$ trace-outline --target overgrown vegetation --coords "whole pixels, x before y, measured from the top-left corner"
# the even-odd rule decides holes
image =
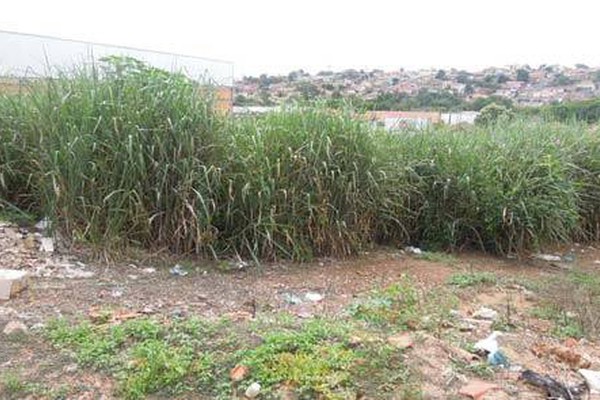
[[[371,129],[348,110],[331,111],[322,107],[289,109],[257,118],[227,119],[213,112],[210,91],[180,74],[167,73],[129,59],[110,58],[92,70],[84,68],[49,81],[35,83],[28,91],[0,97],[0,195],[4,214],[49,216],[66,238],[99,244],[112,250],[131,245],[218,257],[238,255],[258,259],[288,258],[302,260],[324,255],[349,256],[375,243],[412,244],[429,250],[473,247],[500,253],[520,252],[541,245],[574,240],[592,240],[600,238],[600,138],[589,126],[517,120],[466,128],[434,127],[424,131],[391,135]]]
[[[547,105],[539,107],[532,107],[523,109],[522,112],[527,115],[531,115],[544,116],[561,122],[578,121],[583,121],[589,123],[598,123],[600,120],[600,99],[590,99],[592,100],[576,101],[569,101]]]

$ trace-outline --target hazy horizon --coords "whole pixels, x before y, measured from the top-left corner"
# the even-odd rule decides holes
[[[409,1],[394,5],[381,0],[366,2],[321,2],[313,0],[289,2],[284,6],[273,0],[211,2],[207,4],[192,4],[179,0],[137,3],[110,0],[94,4],[69,0],[43,1],[19,0],[5,2],[0,20],[0,29],[35,34],[226,60],[234,62],[234,78],[264,74],[279,75],[302,69],[313,74],[324,70],[339,71],[347,69],[384,70],[451,69],[475,71],[487,68],[527,64],[534,68],[542,64],[572,66],[579,63],[593,67],[600,66],[600,54],[595,43],[598,5],[582,0],[553,4],[541,1],[522,1],[512,0],[483,2],[467,0],[448,2],[433,0]]]

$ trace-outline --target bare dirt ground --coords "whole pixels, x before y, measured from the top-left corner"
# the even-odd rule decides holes
[[[188,275],[178,276],[169,272],[178,260],[156,257],[114,264],[87,261],[76,253],[58,255],[41,252],[31,233],[5,223],[0,228],[0,268],[25,270],[31,274],[28,288],[12,299],[0,302],[0,329],[13,320],[23,322],[28,328],[27,334],[16,339],[0,332],[0,374],[10,371],[23,379],[54,387],[70,387],[67,394],[30,394],[27,398],[56,398],[105,399],[114,398],[114,383],[110,376],[76,367],[69,355],[53,348],[43,337],[43,326],[56,317],[87,318],[99,310],[110,309],[118,313],[131,315],[222,317],[249,319],[261,314],[287,312],[299,319],[339,315],[360,296],[375,288],[383,288],[398,281],[404,275],[411,276],[424,292],[445,285],[453,274],[490,272],[499,278],[498,284],[468,286],[457,292],[460,302],[457,310],[462,322],[439,332],[414,332],[414,345],[405,352],[406,361],[419,376],[423,399],[469,398],[459,394],[461,388],[474,380],[482,380],[499,386],[479,398],[488,399],[543,399],[547,396],[541,391],[519,380],[520,371],[525,368],[549,375],[564,383],[577,384],[584,381],[576,371],[581,365],[569,365],[569,358],[555,355],[552,347],[568,348],[571,355],[582,355],[591,369],[600,370],[600,347],[594,338],[571,340],[551,334],[553,323],[533,316],[532,310],[541,305],[540,295],[529,288],[547,278],[564,274],[563,270],[541,261],[496,258],[475,253],[453,256],[417,257],[396,249],[383,249],[363,254],[357,259],[343,261],[324,259],[308,264],[281,263],[241,268],[199,260],[178,261]],[[502,316],[508,316],[511,327],[499,340],[502,351],[516,368],[504,368],[488,374],[484,367],[468,368],[474,356],[465,350],[465,344],[473,344],[489,335],[496,328],[491,321],[475,319],[472,314],[483,306],[496,310]],[[600,250],[587,246],[576,248],[577,266],[600,274]],[[307,293],[318,293],[324,298],[317,302],[297,302],[289,300]],[[6,380],[0,383],[0,398],[11,398]]]

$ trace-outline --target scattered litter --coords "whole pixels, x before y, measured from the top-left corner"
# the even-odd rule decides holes
[[[470,332],[475,330],[476,328],[477,327],[473,324],[469,322],[465,321],[461,321],[458,327],[459,331],[462,332]]]
[[[509,367],[510,364],[508,359],[505,354],[501,351],[497,340],[501,333],[502,332],[494,331],[491,335],[486,338],[479,341],[474,345],[475,350],[482,356],[486,357],[489,364],[493,366],[499,366],[505,368]]]
[[[306,309],[303,308],[295,312],[295,315],[300,318],[303,319],[308,319],[313,317],[314,316],[312,312]]]
[[[404,349],[412,347],[414,343],[412,337],[409,333],[405,332],[394,335],[387,337],[387,343],[396,348],[400,349]]]
[[[123,292],[124,293],[122,289],[113,289],[111,292],[111,297],[115,298],[119,298],[123,296]]]
[[[497,366],[499,367],[506,368],[510,366],[509,360],[503,352],[499,350],[494,353],[490,353],[487,358],[488,363],[493,366]]]
[[[3,331],[4,334],[8,336],[10,335],[17,334],[25,334],[28,330],[27,326],[23,323],[19,321],[11,321],[6,324],[6,325]]]
[[[182,319],[180,318],[185,318],[187,311],[181,308],[175,308],[168,314],[173,318],[177,318]]]
[[[236,365],[235,367],[231,369],[230,374],[230,379],[234,382],[238,382],[243,380],[249,373],[249,369],[247,366],[241,365]]]
[[[248,387],[245,392],[245,396],[248,398],[254,398],[258,396],[261,390],[261,385],[257,382],[255,382],[248,386]]]
[[[421,255],[422,255],[423,252],[422,251],[420,248],[411,246],[408,246],[404,248],[404,251],[410,254]]]
[[[152,274],[156,272],[156,269],[152,267],[149,267],[142,269],[142,272],[146,274]]]
[[[476,400],[481,399],[489,390],[499,389],[499,385],[489,383],[484,381],[477,380],[473,380],[466,385],[460,388],[459,394],[470,397]]]
[[[0,269],[0,300],[7,300],[13,297],[20,292],[26,288],[27,284],[27,273],[24,271],[8,269]]]
[[[532,351],[537,357],[548,356],[552,356],[557,361],[567,364],[572,370],[585,369],[591,367],[591,361],[584,355],[579,353],[572,348],[560,345],[550,345],[543,343],[542,344],[538,344],[532,347]]]
[[[170,273],[175,276],[184,276],[188,275],[188,271],[185,270],[184,267],[179,264],[176,264],[175,266],[170,269]]]
[[[63,372],[70,374],[77,372],[78,368],[78,365],[75,363],[67,365],[63,368]]]
[[[45,232],[50,229],[51,225],[51,222],[49,218],[47,217],[45,217],[39,221],[35,224],[35,227],[38,231]]]
[[[154,314],[156,312],[154,308],[150,306],[145,306],[140,312],[143,314],[149,315],[150,314]]]
[[[282,296],[285,302],[291,305],[298,305],[302,303],[303,302],[301,298],[294,294],[292,293],[286,292],[282,294]]]
[[[304,295],[305,300],[313,302],[318,302],[322,300],[323,300],[324,296],[318,293],[314,292],[309,292]]]
[[[247,268],[251,265],[247,262],[242,260],[238,260],[232,263],[234,268],[240,270],[242,270]]]
[[[479,341],[474,345],[475,350],[483,351],[487,354],[492,354],[498,351],[499,347],[497,339],[501,334],[501,332],[495,331],[486,338]]]
[[[128,275],[128,277],[127,275],[128,279],[132,280],[136,280],[140,277],[137,275]]]
[[[30,329],[32,331],[40,331],[42,330],[47,326],[43,323],[40,322],[33,324]]]
[[[83,270],[83,267],[76,267],[72,265],[65,264],[63,271],[57,274],[57,278],[78,279],[85,279],[93,277],[95,273],[91,271],[87,271]]]
[[[580,369],[578,372],[583,376],[586,382],[588,388],[591,394],[600,394],[600,371],[596,371],[587,369]]]
[[[558,262],[562,261],[562,258],[560,256],[548,254],[537,254],[533,257],[536,259],[549,262]]]
[[[568,263],[572,263],[576,261],[576,256],[573,250],[563,255],[562,260],[563,261]]]
[[[490,321],[496,320],[498,316],[498,312],[490,308],[483,306],[481,308],[473,313],[473,318],[477,319],[486,320],[492,320]]]
[[[580,385],[569,387],[564,385],[548,375],[542,375],[530,370],[526,370],[521,373],[520,379],[534,386],[541,388],[547,394],[548,398],[554,399],[571,400],[579,400],[584,392],[584,385]]]
[[[0,317],[8,318],[12,317],[17,316],[17,312],[13,308],[5,307],[1,307],[0,305]]]
[[[50,253],[54,253],[55,248],[54,245],[54,240],[50,237],[43,237],[41,238],[40,239],[40,245],[39,250],[42,252]]]

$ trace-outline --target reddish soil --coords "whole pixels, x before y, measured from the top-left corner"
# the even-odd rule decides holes
[[[453,259],[435,262],[417,258],[395,249],[383,249],[363,254],[357,259],[343,261],[326,259],[308,264],[282,263],[248,267],[224,273],[214,262],[188,261],[183,263],[188,276],[174,276],[169,271],[176,261],[156,259],[141,263],[119,263],[112,265],[91,262],[81,269],[94,273],[94,277],[79,279],[59,278],[60,272],[68,262],[75,265],[72,257],[41,254],[26,233],[22,234],[14,227],[5,225],[0,228],[0,268],[24,269],[41,276],[31,277],[29,288],[10,301],[0,301],[0,329],[10,320],[20,319],[30,327],[58,316],[75,317],[86,316],[93,310],[108,309],[164,315],[193,315],[212,318],[224,315],[266,313],[287,310],[303,317],[321,314],[333,315],[339,313],[358,296],[372,289],[384,287],[396,282],[404,274],[410,275],[423,289],[444,285],[452,274],[461,271],[488,271],[507,279],[507,284],[464,289],[460,293],[460,312],[468,317],[480,306],[491,307],[502,313],[509,302],[517,328],[501,337],[500,345],[511,362],[568,382],[580,383],[581,379],[566,363],[557,361],[549,354],[535,354],[532,350],[539,344],[558,345],[560,341],[549,336],[550,322],[532,318],[530,311],[540,300],[519,282],[530,282],[565,272],[540,261],[496,258],[476,253],[462,254]],[[464,357],[471,357],[457,344],[474,343],[491,333],[491,323],[477,323],[473,330],[464,332],[454,329],[436,337],[429,333],[417,333],[414,347],[407,352],[407,358],[422,380],[425,397],[429,399],[463,398],[458,395],[458,390],[474,377],[472,373],[452,367]],[[24,376],[80,387],[80,398],[111,398],[113,383],[104,375],[73,372],[72,360],[51,349],[38,335],[29,335],[23,342],[10,339],[0,333],[0,368],[25,371]],[[543,399],[541,392],[518,381],[518,373],[505,370],[487,379],[501,388],[487,393],[484,399]],[[577,247],[577,264],[589,270],[600,271],[600,251],[590,247]],[[600,369],[600,348],[594,341],[582,340],[576,342],[572,350],[592,359],[592,368]],[[300,296],[308,292],[316,292],[324,296],[322,301],[310,304],[292,305],[286,299],[287,294]],[[156,268],[155,272],[146,271],[148,267]]]

